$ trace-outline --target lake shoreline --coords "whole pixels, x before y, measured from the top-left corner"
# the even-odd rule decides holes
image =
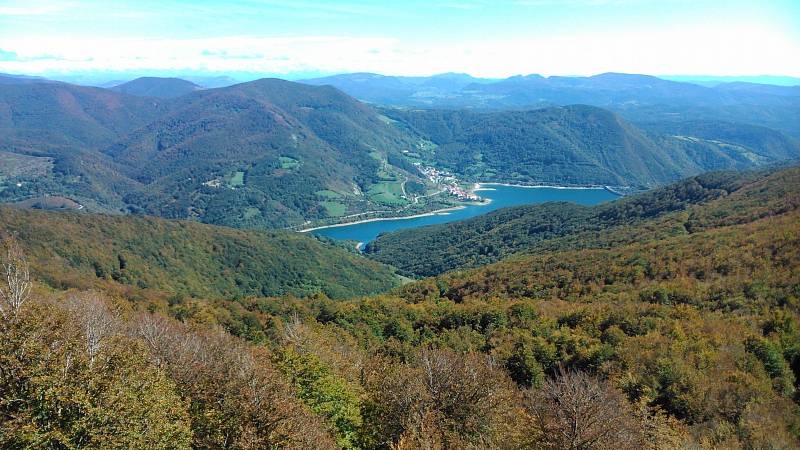
[[[473,191],[490,190],[483,186],[503,186],[519,188],[540,188],[563,189],[571,189],[604,190],[608,190],[613,193],[617,193],[616,192],[609,190],[607,186],[593,185],[576,186],[564,185],[545,185],[541,184],[533,185],[524,185],[507,183],[493,182],[483,182],[479,183],[475,183]]]
[[[488,196],[482,196],[482,201],[463,201],[458,205],[422,213],[404,216],[378,217],[367,218],[355,221],[335,223],[333,224],[316,226],[296,231],[301,233],[310,232],[327,229],[346,227],[375,222],[394,221],[400,221],[442,215],[446,215],[450,212],[478,206],[489,206],[494,203],[494,199],[490,197],[493,194],[487,194]],[[603,191],[611,193],[615,197],[621,195],[605,186],[595,185],[574,186],[562,185],[546,185],[542,184],[532,185],[521,185],[506,183],[484,182],[482,183],[473,183],[472,189],[467,190],[474,193],[482,191],[489,192],[507,188],[540,189],[552,189],[570,191],[570,190],[597,191]],[[366,242],[360,244],[357,248],[359,250],[365,246]],[[358,242],[363,239],[357,239]],[[493,208],[489,208],[490,212]]]
[[[319,226],[296,231],[302,233],[323,229],[347,226],[358,224],[373,222],[393,220],[404,220],[437,215],[451,211],[467,208],[465,205],[459,205],[455,206],[418,214],[407,216],[386,217],[382,217],[358,220],[359,221],[345,222],[336,224]],[[488,201],[480,204],[488,204],[492,201]]]

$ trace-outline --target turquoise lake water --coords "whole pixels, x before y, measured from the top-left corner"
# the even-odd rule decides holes
[[[491,203],[483,205],[468,205],[464,208],[429,216],[404,219],[395,219],[361,223],[315,230],[312,233],[338,239],[353,240],[366,243],[374,239],[381,233],[422,226],[466,219],[487,213],[500,208],[512,206],[558,201],[564,201],[587,205],[592,205],[618,198],[618,196],[602,188],[596,189],[506,186],[498,185],[483,185],[489,190],[480,190],[475,192],[482,197],[492,199]]]

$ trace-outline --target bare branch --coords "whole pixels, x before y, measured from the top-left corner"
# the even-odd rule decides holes
[[[568,371],[562,369],[555,380],[548,380],[540,390],[529,391],[526,405],[540,427],[546,442],[539,443],[539,447],[571,449],[607,448],[626,449],[640,448],[642,437],[639,432],[639,425],[634,418],[632,409],[622,394],[607,382],[590,376],[584,372]]]
[[[7,237],[3,240],[4,254],[4,258],[2,262],[2,283],[0,283],[0,312],[6,321],[12,321],[16,319],[20,311],[29,298],[31,286],[29,265],[21,249],[15,239],[11,237]]]
[[[78,296],[74,296],[69,299],[69,307],[78,323],[80,324],[84,331],[86,350],[90,368],[94,363],[96,358],[106,340],[110,337],[117,328],[119,323],[119,313],[109,308],[99,294],[92,292],[87,292]]]

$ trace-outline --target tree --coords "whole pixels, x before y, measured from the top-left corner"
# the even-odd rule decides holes
[[[372,429],[375,444],[408,448],[494,448],[502,445],[509,446],[515,441],[522,414],[517,408],[518,402],[517,391],[502,369],[496,366],[490,357],[473,353],[462,355],[446,349],[422,349],[410,364],[380,364],[368,376],[367,387],[371,395],[365,406],[365,423]]]
[[[107,306],[107,302],[97,292],[88,292],[68,298],[68,309],[72,313],[73,319],[82,329],[85,341],[85,348],[89,363],[89,369],[93,366],[96,358],[102,347],[119,326],[119,314]]]
[[[194,448],[232,448],[245,449],[268,448],[334,448],[335,444],[327,432],[321,419],[308,411],[294,395],[293,389],[283,379],[280,373],[271,362],[271,356],[266,348],[250,346],[218,328],[205,328],[195,329],[157,315],[141,314],[129,327],[133,336],[143,341],[150,351],[151,362],[169,375],[176,385],[178,391],[189,403]]]
[[[10,326],[0,328],[0,448],[94,448],[177,449],[190,448],[192,436],[186,402],[176,392],[175,385],[166,374],[148,362],[148,352],[140,343],[118,333],[104,333],[95,353],[88,351],[84,324],[76,321],[74,305],[44,299],[33,302],[21,312]],[[91,368],[90,355],[95,356],[96,362]]]
[[[634,418],[632,409],[622,394],[607,382],[590,376],[584,372],[568,371],[561,369],[556,379],[547,380],[541,389],[528,391],[526,398],[526,408],[535,419],[536,427],[541,434],[534,446],[539,448],[580,450],[597,449],[636,449],[642,447],[641,426]]]
[[[29,265],[21,249],[16,241],[13,237],[7,237],[3,240],[4,254],[4,258],[2,262],[2,273],[3,279],[0,285],[0,312],[6,321],[11,321],[16,319],[20,310],[29,297],[31,285]]]
[[[540,386],[544,377],[544,373],[542,368],[530,348],[523,343],[518,343],[515,347],[514,351],[508,359],[506,363],[506,368],[513,380],[519,384],[528,387],[532,386],[536,387]]]

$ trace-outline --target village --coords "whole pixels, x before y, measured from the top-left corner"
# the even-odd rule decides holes
[[[471,191],[461,187],[458,180],[452,173],[429,166],[425,166],[417,162],[415,165],[431,182],[441,186],[444,191],[456,197],[462,201],[482,201],[482,198]]]

